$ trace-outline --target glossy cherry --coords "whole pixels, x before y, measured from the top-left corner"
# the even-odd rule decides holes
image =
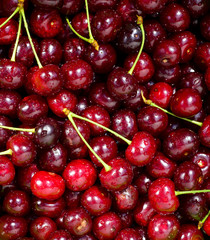
[[[3,45],[11,44],[15,41],[18,28],[18,25],[16,21],[12,19],[10,19],[9,22],[4,25],[0,30],[0,44]],[[4,23],[7,19],[8,18],[0,18],[0,25]]]
[[[159,12],[167,2],[167,0],[157,0],[159,1],[153,0],[149,0],[151,1],[145,0],[136,0],[136,3],[139,8],[143,10],[142,11],[148,14],[152,14],[156,12]]]
[[[4,156],[0,156],[0,185],[5,185],[10,184],[13,180],[15,176],[15,170],[14,166],[10,160],[10,159]]]
[[[206,13],[207,13],[207,12],[209,8],[208,1],[206,0],[183,0],[182,4],[186,7],[191,15],[192,18],[198,18]]]
[[[209,147],[210,145],[210,116],[207,116],[204,120],[204,121],[200,129],[199,130],[199,137],[201,142],[204,146]]]
[[[198,66],[200,70],[204,71],[210,66],[209,61],[210,63],[210,44],[209,42],[205,42],[201,44],[200,44],[196,50],[194,56],[194,61],[196,65],[197,66]]]
[[[199,240],[204,240],[204,237],[202,233],[198,228],[196,225],[192,224],[185,224],[181,225],[179,234],[178,235],[177,239],[179,240],[183,239],[186,240],[190,240],[194,238],[197,238]]]
[[[153,178],[147,173],[143,173],[139,175],[137,179],[136,179],[134,183],[138,190],[139,194],[144,195],[148,193],[149,186],[150,186],[153,180]]]
[[[115,239],[117,240],[130,239],[136,240],[140,238],[140,236],[138,232],[135,229],[131,228],[125,228],[120,231]]]
[[[66,62],[73,60],[79,59],[84,57],[86,50],[86,46],[85,42],[81,39],[77,38],[70,38],[66,40],[63,47],[63,55]]]
[[[64,230],[57,230],[53,232],[52,232],[49,237],[48,240],[71,240],[73,239],[68,231]]]
[[[80,206],[81,200],[81,199],[83,192],[79,191],[72,191],[68,189],[66,189],[64,195],[65,202],[67,207],[70,208],[76,208]]]
[[[82,10],[83,5],[83,1],[82,0],[76,1],[78,0],[63,0],[62,3],[62,5],[60,9],[61,12],[66,15],[72,14],[76,14],[81,8]]]

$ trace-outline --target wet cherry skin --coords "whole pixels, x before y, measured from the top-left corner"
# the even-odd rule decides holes
[[[15,176],[15,170],[14,166],[10,160],[10,159],[5,156],[0,156],[0,185],[5,185],[10,184],[13,180]]]
[[[63,54],[65,62],[67,62],[73,60],[80,59],[84,57],[86,50],[87,47],[85,42],[81,39],[71,37],[73,38],[69,38],[64,42],[63,49]]]
[[[37,6],[42,7],[46,8],[44,7],[51,8],[56,8],[60,6],[62,1],[60,0],[48,1],[50,0],[31,0],[34,5]]]
[[[210,116],[207,116],[204,120],[202,127],[199,130],[199,137],[202,144],[203,145],[207,147],[210,147]]]
[[[68,231],[64,230],[57,230],[53,232],[52,232],[49,237],[48,240],[73,240],[73,239]]]
[[[4,25],[0,30],[0,44],[2,45],[11,44],[15,41],[18,28],[18,25],[16,21],[12,19],[10,19],[9,22]],[[8,19],[6,18],[0,18],[0,25],[6,20]]]
[[[205,222],[203,226],[203,229],[208,236],[210,236],[210,218],[209,215]]]
[[[131,228],[125,228],[120,231],[115,239],[118,240],[132,239],[135,240],[141,239],[139,234],[135,229]]]
[[[149,186],[150,186],[153,180],[153,178],[147,173],[142,173],[142,175],[141,173],[135,181],[134,184],[137,187],[139,194],[144,195],[148,193]]]
[[[196,65],[197,66],[198,66],[201,71],[205,71],[210,65],[210,44],[209,42],[205,42],[205,43],[200,44],[196,50],[194,56],[194,61]]]
[[[182,3],[188,10],[191,15],[192,18],[197,18],[203,15],[207,12],[209,8],[208,1],[206,0],[183,0]]]
[[[167,2],[169,0],[148,0],[150,1],[146,0],[136,0],[137,7],[138,7],[144,12],[148,14],[152,14],[159,11],[159,10],[163,8],[163,7]]]
[[[99,0],[89,0],[88,5],[89,3],[89,7],[91,11],[95,12],[101,9],[112,8],[114,8],[117,2],[117,0],[105,0],[107,1]]]
[[[77,1],[79,0],[63,0],[62,7],[60,9],[61,12],[66,15],[76,14],[81,8],[82,10],[83,5],[83,1],[81,0]]]
[[[199,230],[197,226],[193,224],[184,224],[182,225],[181,225],[179,234],[178,235],[177,239],[180,240],[190,240],[194,238],[196,238],[198,240],[204,240],[204,237],[201,231],[202,230]]]
[[[0,149],[3,150],[5,149],[6,145],[6,143],[9,138],[13,133],[11,130],[0,128],[0,147],[1,145]],[[12,127],[13,124],[12,124],[11,120],[7,117],[6,116],[0,115],[0,126],[7,126]]]

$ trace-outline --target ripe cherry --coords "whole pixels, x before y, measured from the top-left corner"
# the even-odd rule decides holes
[[[10,19],[9,22],[7,22],[4,26],[0,28],[0,44],[3,45],[11,44],[15,41],[17,32],[18,30],[18,25],[16,21],[12,19]],[[8,18],[0,18],[0,25],[2,25],[7,19]]]
[[[10,159],[4,156],[0,156],[0,185],[6,185],[10,184],[13,180],[15,176],[15,170],[14,166],[10,160]]]

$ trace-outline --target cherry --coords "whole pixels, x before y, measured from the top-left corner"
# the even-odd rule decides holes
[[[117,2],[117,0],[109,0],[105,1],[101,0],[90,0],[88,1],[90,8],[90,10],[95,12],[96,11],[100,10],[98,9],[114,8]]]
[[[172,40],[166,39],[167,40],[163,40],[157,44],[153,52],[153,59],[156,65],[168,68],[174,66],[180,62],[181,50],[179,46],[176,42]]]
[[[139,194],[144,195],[148,193],[149,186],[150,186],[153,180],[151,176],[147,173],[142,173],[144,174],[140,174],[137,179],[136,179],[134,183],[138,190]]]
[[[1,146],[0,148],[4,148],[6,147],[6,143],[11,135],[12,135],[12,131],[11,131],[7,129],[0,128],[0,146]],[[8,117],[2,115],[2,117],[0,114],[0,126],[7,126],[12,127],[12,123]]]
[[[15,175],[15,170],[14,166],[11,162],[10,159],[4,156],[0,156],[0,185],[7,185],[11,183],[14,179]]]
[[[64,58],[65,62],[67,62],[73,60],[79,59],[84,57],[86,50],[86,46],[83,40],[78,38],[69,38],[64,42],[63,51]]]
[[[36,34],[38,37],[45,38],[52,38],[56,36],[60,31],[62,23],[61,17],[60,16],[56,9],[50,9],[39,9],[37,8],[32,11],[30,18],[30,23],[31,29],[35,35]]]
[[[64,230],[57,230],[53,232],[52,232],[49,237],[48,240],[72,240],[72,238],[69,232]]]
[[[103,214],[98,217],[94,219],[93,224],[93,231],[98,240],[103,240],[107,239],[107,240],[111,239],[115,239],[115,238],[122,227],[120,218],[118,217],[116,213],[112,212],[108,212],[108,213]]]
[[[205,82],[208,89],[209,91],[210,87],[210,67],[208,67],[205,74]]]
[[[207,147],[209,147],[210,145],[210,116],[207,116],[204,120],[202,125],[200,129],[199,130],[199,137],[202,144],[203,145]]]
[[[80,205],[81,199],[83,192],[79,191],[72,191],[68,189],[66,189],[64,195],[65,202],[67,207],[70,208],[78,208]]]
[[[2,6],[4,13],[5,16],[9,17],[16,9],[18,5],[18,0],[13,0],[7,1],[9,0],[2,0]],[[24,9],[26,10],[28,7],[28,0],[25,0],[24,3]],[[15,17],[18,15],[16,14],[14,17]]]
[[[198,227],[192,224],[184,224],[182,225],[181,225],[179,233],[177,239],[179,240],[183,239],[184,240],[190,240],[194,238],[197,238],[199,240],[204,240],[204,238],[202,232],[197,228]]]
[[[42,7],[46,8],[44,7],[56,8],[60,6],[62,1],[60,0],[48,1],[50,0],[31,0],[34,5],[37,6]]]
[[[209,27],[210,21],[210,17],[207,15],[203,17],[200,23],[201,33],[206,40],[209,41],[210,41]]]
[[[207,220],[206,218],[204,224],[203,229],[208,236],[210,236],[210,217],[208,216]]]
[[[61,197],[61,198],[54,200],[47,200],[35,197],[33,197],[31,201],[31,206],[32,212],[38,216],[45,216],[51,218],[55,218],[60,216],[65,207],[65,202],[64,198]]]
[[[82,9],[83,5],[83,0],[63,0],[62,7],[60,9],[61,12],[66,15],[70,15],[75,14],[81,9]]]
[[[96,240],[96,238],[90,233],[91,234],[86,234],[77,238],[79,240]]]
[[[14,191],[9,191],[5,196],[3,202],[3,207],[4,211],[13,216],[19,217],[23,217],[27,215],[30,211],[30,199],[28,195],[23,191],[17,190],[12,190]]]
[[[207,12],[209,8],[208,1],[206,0],[183,0],[182,3],[188,10],[190,13],[192,18],[198,18],[206,13],[207,13]]]
[[[51,172],[41,171],[37,171],[33,176],[31,180],[31,190],[33,194],[34,195],[40,198],[42,198],[48,200],[55,200],[61,197],[63,194],[65,190],[65,184],[64,179],[59,175]]]
[[[132,228],[125,228],[120,231],[115,239],[117,240],[130,239],[136,240],[140,239],[140,236],[136,230]]]
[[[125,212],[118,212],[117,214],[120,218],[121,219],[122,229],[131,227],[133,223],[133,213],[132,211],[129,211]]]
[[[16,21],[12,19],[10,19],[5,25],[0,28],[0,44],[3,45],[11,44],[15,41],[17,32],[18,30],[18,25]],[[0,18],[0,26],[8,19],[6,18]]]
[[[90,232],[92,228],[92,221],[90,216],[84,209],[80,207],[80,208],[71,209],[66,212],[63,220],[65,228],[72,234],[78,236],[84,235]]]
[[[67,165],[63,172],[63,177],[66,183],[67,188],[68,188],[73,191],[82,191],[87,189],[92,186],[95,182],[97,177],[97,173],[96,170],[91,162],[85,159],[76,159],[67,164]],[[79,182],[78,180],[79,178]]]
[[[45,217],[39,217],[35,219],[30,223],[30,225],[29,229],[31,236],[38,240],[43,240],[48,239],[48,238],[52,232],[53,232],[57,229],[56,224],[51,218]]]
[[[81,114],[90,104],[90,103],[87,97],[85,96],[79,96],[78,98],[78,102],[76,106],[76,110],[74,112],[80,115],[81,115]]]
[[[190,88],[185,88],[178,90],[172,97],[170,103],[170,107],[172,112],[176,115],[180,117],[190,117],[196,114],[201,110],[202,106],[202,100],[200,95],[197,90]]]
[[[19,237],[23,237],[26,236],[27,232],[27,222],[24,218],[20,217],[17,217],[9,215],[2,215],[0,218],[0,238],[8,240],[15,240],[19,238]]]
[[[204,71],[210,66],[209,61],[210,63],[210,44],[209,42],[205,42],[205,43],[199,45],[195,52],[194,57],[194,61],[196,65],[197,66],[198,66],[200,70]]]
[[[87,209],[90,214],[94,216],[98,216],[107,212],[110,210],[112,201],[110,193],[105,189],[100,186],[101,187],[95,186],[93,186],[88,189],[82,194],[81,203],[82,206]]]
[[[99,178],[102,186],[109,190],[120,191],[126,188],[131,184],[133,177],[133,173],[131,165],[125,160],[123,158],[117,157],[108,162],[108,163],[111,168],[112,169],[108,171],[107,172],[105,168],[102,169],[99,175]]]
[[[149,237],[151,240],[164,239],[176,239],[179,232],[180,226],[178,219],[173,215],[168,215],[166,216],[158,214],[154,216],[149,223],[147,232]]]
[[[69,155],[71,160],[78,159],[83,159],[88,157],[88,148],[84,143],[82,146],[75,148],[70,148],[68,152],[68,157]]]
[[[159,12],[167,2],[169,0],[157,0],[159,1],[153,0],[142,0],[144,1],[140,0],[136,0],[137,7],[138,7],[144,12],[148,14],[152,14],[156,12]]]

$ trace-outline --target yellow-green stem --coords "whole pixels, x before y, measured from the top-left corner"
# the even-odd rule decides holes
[[[12,155],[12,151],[13,150],[10,149],[6,150],[2,152],[0,152],[0,155]]]
[[[14,17],[13,16],[17,14],[20,10],[20,9],[18,6],[11,15],[0,25],[0,29],[2,27],[9,22],[10,19]]]
[[[184,120],[199,126],[201,127],[203,123],[201,122],[200,122],[193,120],[181,117],[178,116],[161,107],[154,103],[150,100],[146,99],[143,94],[143,91],[141,91],[141,95],[144,102],[146,104],[150,106],[158,108],[164,112],[174,117],[178,118],[182,120]]]
[[[22,16],[20,13],[19,18],[19,23],[17,35],[16,40],[13,51],[11,59],[11,61],[15,62],[15,58],[16,54],[19,41],[21,31],[22,21]]]
[[[182,191],[175,191],[175,195],[177,196],[187,194],[191,194],[202,193],[206,193],[210,192],[210,189],[205,189],[201,190],[196,190]]]
[[[133,64],[131,68],[128,72],[131,76],[132,75],[138,61],[142,52],[144,46],[145,40],[145,33],[143,25],[143,18],[140,16],[138,16],[137,22],[138,26],[139,24],[141,29],[142,35],[142,40],[139,52],[136,58],[134,63]]]
[[[198,229],[200,229],[204,226],[203,225],[208,217],[209,217],[210,213],[210,209],[208,213],[201,221],[199,221],[198,225]]]
[[[72,113],[67,109],[62,110],[64,111],[64,112],[67,116],[70,122],[71,122],[77,133],[88,148],[94,155],[97,159],[103,166],[105,169],[105,171],[110,171],[111,169],[111,167],[102,160],[95,152],[85,139],[80,132],[77,127],[73,119]]]
[[[19,131],[30,132],[35,133],[35,128],[28,129],[26,128],[20,128],[5,126],[1,126],[0,124],[0,128],[5,129],[11,130],[14,131]]]
[[[86,15],[87,17],[88,26],[89,38],[93,40],[94,40],[92,33],[90,24],[89,11],[88,4],[87,0],[85,0]]]

